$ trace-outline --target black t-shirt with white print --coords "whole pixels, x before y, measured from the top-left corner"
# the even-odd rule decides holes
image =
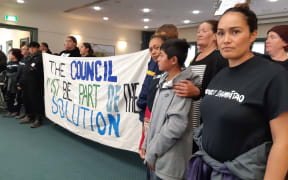
[[[215,76],[206,89],[204,98],[201,105],[201,114],[204,125],[203,129],[202,144],[205,151],[213,158],[221,162],[232,160],[240,155],[261,144],[272,139],[269,124],[270,120],[276,118],[280,113],[288,111],[288,72],[281,66],[266,60],[259,56],[255,56],[236,67],[226,67]]]

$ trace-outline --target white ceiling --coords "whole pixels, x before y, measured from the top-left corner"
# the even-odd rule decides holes
[[[33,11],[41,13],[62,13],[71,16],[96,22],[106,23],[126,28],[143,30],[145,25],[149,26],[152,29],[156,28],[163,24],[170,23],[177,25],[179,27],[189,27],[197,25],[203,20],[212,19],[218,19],[214,16],[216,0],[100,0],[104,2],[94,4],[103,8],[101,11],[95,11],[93,8],[94,5],[74,10],[70,12],[66,13],[64,11],[69,9],[82,6],[89,3],[97,2],[98,0],[25,0],[25,4],[17,4],[15,0],[0,0],[1,4],[7,7],[20,8],[29,11],[33,10]],[[266,0],[252,0],[250,7],[258,15],[260,23],[283,22],[288,22],[288,0],[278,0],[278,2],[273,3]],[[153,10],[147,15],[140,10],[144,8],[149,8]],[[201,12],[198,16],[191,13],[194,10],[200,10]],[[186,19],[192,20],[190,24],[184,24],[182,21]],[[147,23],[142,22],[144,18],[148,18],[152,20]],[[102,21],[104,16],[110,17],[109,21]]]

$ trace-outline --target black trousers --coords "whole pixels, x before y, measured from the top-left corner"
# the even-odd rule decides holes
[[[7,110],[10,112],[19,112],[21,107],[21,103],[18,102],[18,100],[22,101],[19,99],[18,98],[18,94],[16,93],[7,92],[6,96],[7,98],[6,97],[7,106]]]

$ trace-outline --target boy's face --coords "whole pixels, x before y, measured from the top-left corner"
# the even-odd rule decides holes
[[[30,47],[29,49],[29,53],[33,55],[37,53],[39,49],[40,48],[34,47]]]
[[[157,60],[160,72],[161,71],[169,71],[172,67],[176,66],[175,65],[172,60],[168,59],[168,57],[166,53],[162,50],[161,49],[160,54]]]

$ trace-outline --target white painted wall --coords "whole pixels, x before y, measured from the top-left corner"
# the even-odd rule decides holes
[[[19,48],[20,46],[20,39],[26,38],[29,37],[30,39],[30,32],[26,31],[14,30],[2,28],[0,30],[0,45],[2,45],[2,50],[5,54],[6,52],[6,42],[12,40],[13,42],[13,48]]]
[[[42,13],[26,12],[20,9],[15,9],[7,7],[0,7],[0,23],[10,24],[31,27],[38,28],[38,42],[47,42],[51,48],[52,52],[61,52],[64,48],[64,43],[66,36],[73,34],[77,34],[81,36],[81,42],[88,42],[98,44],[111,45],[115,46],[116,55],[129,53],[139,51],[141,48],[141,31],[118,28],[108,24],[103,24],[81,20],[74,19],[70,17],[59,14],[46,14]],[[18,17],[18,22],[8,22],[4,20],[5,15],[14,15]],[[123,40],[127,42],[127,47],[124,51],[117,48],[117,43],[119,40]]]

